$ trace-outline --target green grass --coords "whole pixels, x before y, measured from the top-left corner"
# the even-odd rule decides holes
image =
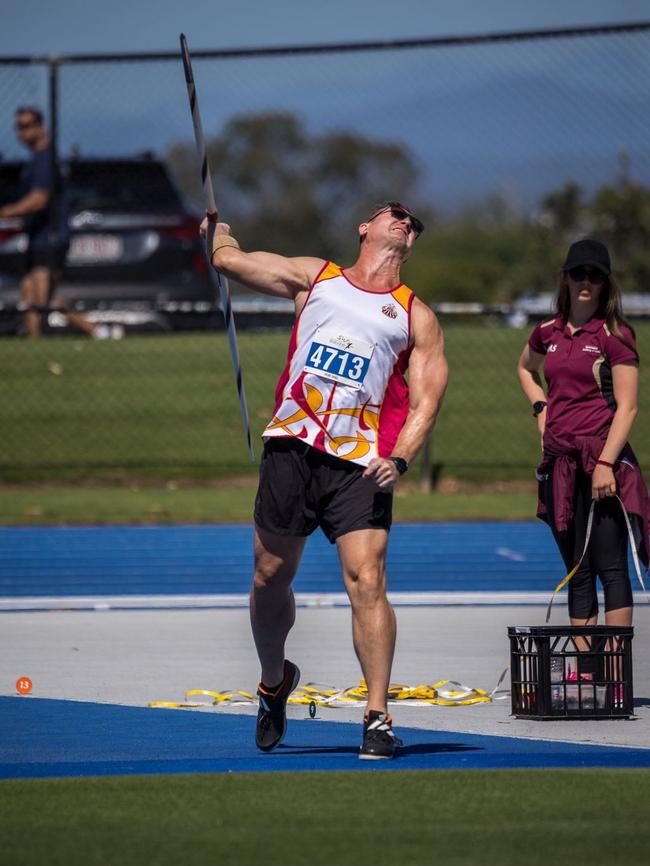
[[[647,805],[650,794],[650,774],[645,770],[517,771],[236,774],[152,777],[4,781],[0,783],[0,833],[2,837],[2,862],[16,866],[72,866],[164,864],[238,864],[306,864],[310,866],[373,863],[503,866],[546,866],[550,863],[635,866],[646,863],[650,838]]]
[[[5,479],[129,478],[134,475],[170,478],[181,476],[221,476],[251,471],[243,436],[225,336],[202,334],[198,335],[132,337],[119,343],[71,339],[54,339],[35,342],[11,340],[0,342],[0,367],[5,373],[0,380],[0,398],[3,408],[3,444],[0,468]],[[244,335],[240,344],[261,363],[251,385],[250,408],[256,435],[262,430],[262,419],[273,409],[273,381],[280,364],[278,359],[268,371],[280,339],[260,338],[253,354],[251,335]]]
[[[225,482],[219,486],[179,488],[174,483],[153,487],[130,486],[122,487],[17,486],[5,487],[0,500],[0,525],[117,524],[154,524],[236,522],[251,522],[256,485],[253,478],[247,483],[229,484]],[[512,520],[533,519],[536,499],[533,492],[424,494],[412,490],[395,496],[394,515],[396,521],[484,520]]]
[[[0,471],[5,480],[81,479],[85,478],[122,480],[134,477],[179,478],[214,478],[253,473],[245,445],[225,334],[195,334],[132,336],[121,342],[96,342],[74,338],[52,338],[34,342],[6,339],[0,342],[0,404],[2,408],[2,448],[0,452]],[[446,339],[451,374],[448,394],[434,435],[432,457],[449,474],[465,477],[530,477],[539,455],[534,422],[516,381],[515,364],[528,332],[486,325],[446,327]],[[240,334],[241,353],[252,425],[256,441],[273,408],[274,387],[286,355],[288,332],[245,333]],[[633,436],[642,463],[650,464],[650,413],[644,412],[644,385],[640,413]],[[650,324],[637,327],[642,358],[650,347]]]

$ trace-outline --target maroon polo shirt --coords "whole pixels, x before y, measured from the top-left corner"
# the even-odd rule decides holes
[[[538,324],[531,334],[528,345],[533,352],[545,355],[543,369],[547,385],[547,415],[545,429],[559,439],[569,436],[596,436],[606,434],[616,409],[612,379],[612,368],[617,364],[639,361],[636,352],[610,333],[603,319],[593,318],[572,334],[561,316]],[[635,347],[635,340],[630,328],[622,326],[621,331],[629,345]]]

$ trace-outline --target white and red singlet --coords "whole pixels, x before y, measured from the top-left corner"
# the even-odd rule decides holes
[[[405,378],[411,347],[411,308],[415,294],[402,283],[385,292],[373,292],[351,284],[338,265],[328,261],[314,281],[307,300],[293,327],[286,365],[277,385],[274,415],[262,434],[265,440],[274,437],[295,437],[328,454],[366,467],[373,457],[389,457],[409,411],[408,388]]]

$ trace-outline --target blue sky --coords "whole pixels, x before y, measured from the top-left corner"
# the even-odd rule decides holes
[[[184,31],[195,48],[215,48],[349,40],[399,38],[537,27],[557,27],[648,19],[650,13],[647,0],[457,0],[453,3],[430,0],[331,0],[320,3],[291,0],[210,2],[206,0],[187,0],[183,3],[160,0],[67,0],[4,0],[0,41],[0,55],[155,50],[173,50],[177,48],[178,32]]]
[[[312,135],[345,128],[377,140],[405,142],[421,172],[421,190],[447,209],[497,191],[528,210],[545,192],[572,178],[589,190],[613,178],[620,152],[630,153],[633,176],[650,185],[647,83],[650,78],[650,34],[606,45],[616,55],[603,63],[603,44],[597,40],[538,42],[471,48],[194,63],[206,133],[215,136],[233,114],[283,109],[299,116]],[[289,1],[220,3],[192,0],[185,4],[147,0],[4,0],[0,56],[178,50],[178,32],[186,32],[192,50],[392,39],[629,22],[650,19],[648,0],[457,0],[453,3],[425,0],[332,0],[319,4]],[[122,155],[148,149],[163,153],[174,143],[192,137],[179,63],[65,67],[61,74],[60,148],[63,154],[77,147],[82,153]],[[11,113],[16,104],[46,104],[46,82],[43,67],[0,67],[0,117],[7,115],[7,123],[0,126],[0,152],[10,159],[22,155],[11,130]]]

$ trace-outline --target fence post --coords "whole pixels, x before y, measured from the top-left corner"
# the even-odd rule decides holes
[[[50,153],[50,198],[48,208],[48,254],[50,267],[49,271],[48,306],[51,302],[54,289],[55,269],[55,249],[59,239],[59,208],[60,186],[58,166],[58,80],[59,62],[57,58],[49,56],[47,60],[48,68],[48,102]]]

